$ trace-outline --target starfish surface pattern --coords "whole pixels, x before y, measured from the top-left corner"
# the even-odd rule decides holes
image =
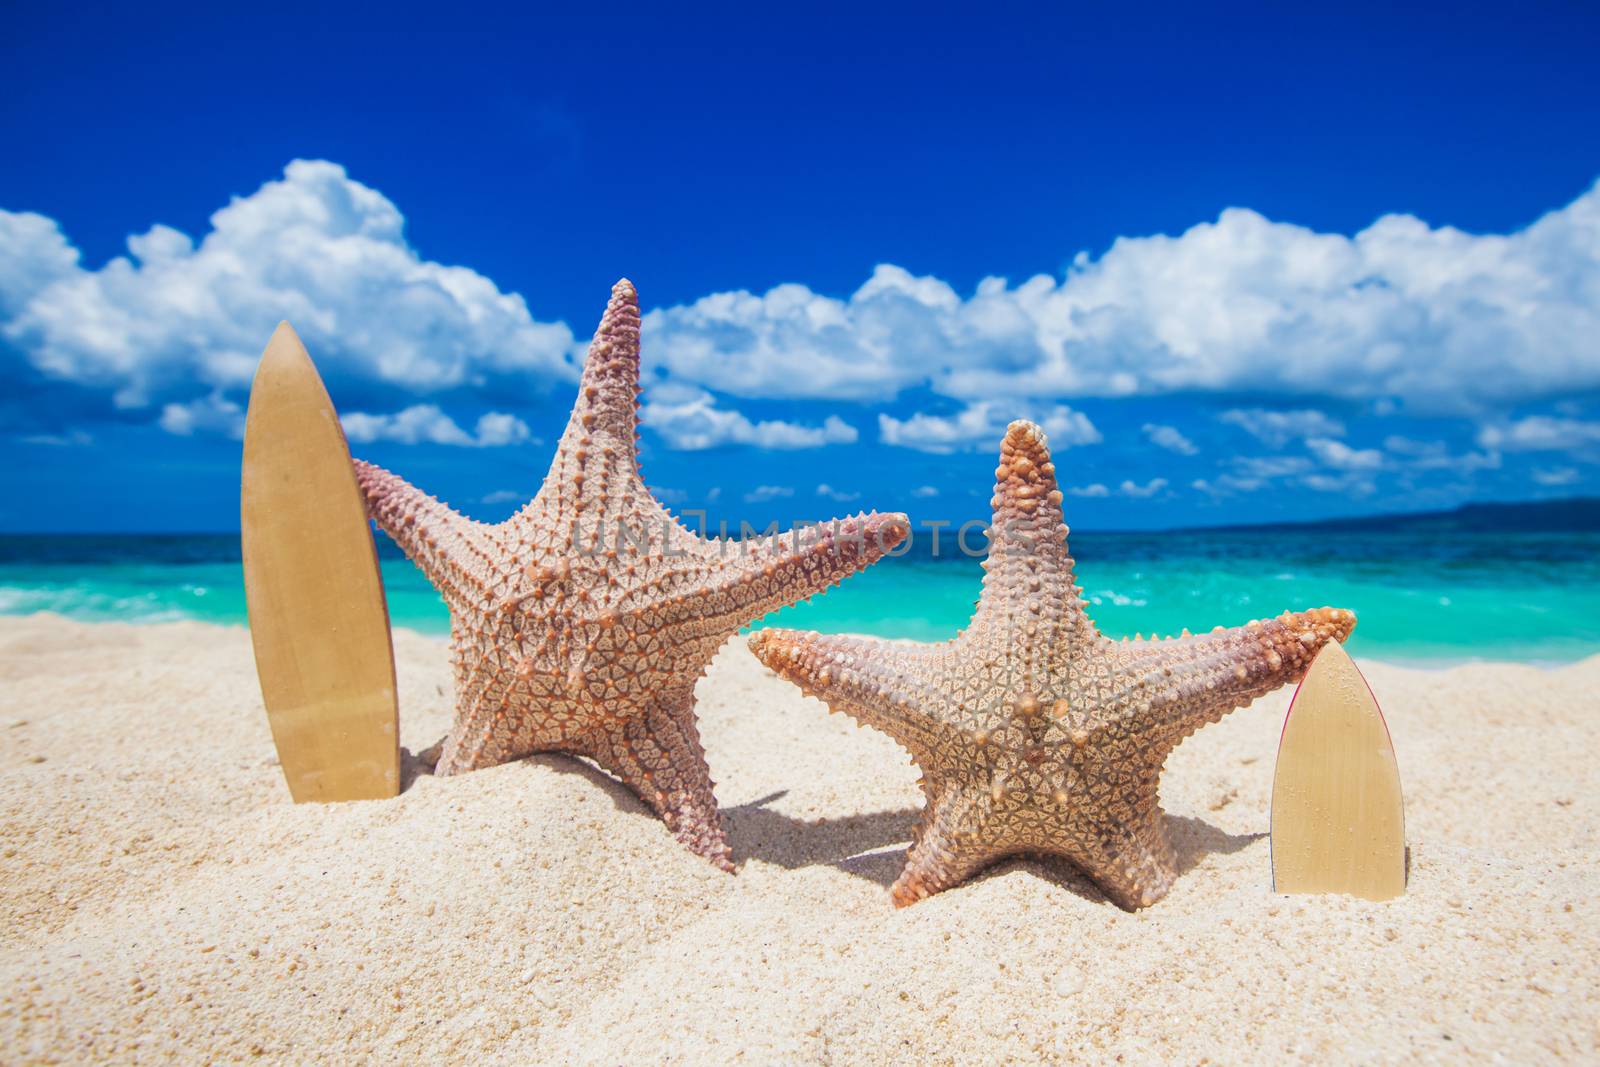
[[[371,516],[423,571],[450,607],[456,714],[436,769],[445,776],[552,750],[587,757],[617,776],[655,810],[684,845],[727,870],[731,862],[695,720],[693,687],[720,646],[740,628],[763,614],[818,592],[880,557],[910,530],[904,515],[862,515],[787,535],[733,541],[704,538],[680,525],[643,484],[637,458],[640,322],[635,288],[619,281],[588,352],[576,402],[548,474],[535,498],[503,524],[473,522],[384,469],[358,461],[356,471]]]
[[[832,707],[888,734],[905,747],[921,770],[926,803],[903,869],[891,892],[902,906],[960,882],[988,864],[1019,853],[1063,856],[1084,871],[1117,904],[1132,911],[1165,897],[1178,871],[1158,800],[1158,776],[1169,753],[1187,735],[1256,697],[1300,678],[1322,644],[1347,637],[1355,624],[1352,613],[1326,608],[1177,639],[1118,642],[1102,637],[1086,613],[1074,575],[1053,464],[1042,432],[1029,422],[1012,423],[1002,444],[982,593],[970,626],[951,642],[929,645],[781,630],[757,631],[750,644],[763,663]]]

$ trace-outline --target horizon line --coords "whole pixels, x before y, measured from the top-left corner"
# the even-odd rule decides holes
[[[1512,509],[1582,505],[1600,506],[1600,495],[1586,495],[1501,501],[1493,500],[1467,501],[1449,508],[1405,511],[1352,513],[1321,518],[1178,525],[1146,528],[1078,526],[1069,524],[1073,534],[1120,534],[1139,535],[1200,532],[1241,532],[1289,528],[1307,528],[1356,522],[1383,522],[1457,515],[1469,509],[1493,508]],[[237,529],[213,530],[126,530],[50,529],[26,530],[0,529],[0,537],[238,537],[242,532]],[[939,529],[929,531],[941,537],[955,536],[956,520],[922,520],[923,527],[928,521],[939,522]],[[753,531],[758,536],[767,535],[766,527]],[[679,508],[673,517],[676,521],[684,510]]]

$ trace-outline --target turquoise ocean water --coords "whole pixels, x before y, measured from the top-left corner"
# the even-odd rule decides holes
[[[1073,534],[1078,576],[1101,631],[1112,636],[1198,631],[1324,604],[1353,609],[1360,621],[1350,646],[1353,654],[1379,659],[1440,664],[1476,659],[1558,663],[1600,653],[1600,533],[1332,531],[1310,528],[1299,530]],[[152,622],[189,618],[234,625],[247,621],[236,535],[114,536],[0,535],[0,614],[52,611],[78,619]],[[925,541],[903,557],[885,560],[814,601],[772,614],[762,624],[935,640],[952,637],[968,618],[982,578],[977,560],[958,555],[948,541],[936,559]],[[446,608],[411,564],[380,536],[382,567],[393,624],[439,635],[448,632]]]

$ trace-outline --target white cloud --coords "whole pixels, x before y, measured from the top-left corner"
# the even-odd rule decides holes
[[[986,451],[997,447],[1010,421],[1030,417],[1044,429],[1054,449],[1101,442],[1102,436],[1085,415],[1065,406],[1057,405],[1038,412],[1029,407],[979,401],[950,416],[941,416],[918,412],[903,420],[879,413],[880,439],[887,444],[938,454],[967,450]]]
[[[198,432],[216,434],[241,439],[244,431],[245,413],[242,406],[214,391],[208,396],[184,403],[169,403],[164,406],[158,420],[160,427],[170,433],[181,436],[190,436]]]
[[[1163,478],[1154,478],[1141,485],[1130,480],[1124,480],[1120,485],[1118,490],[1122,495],[1137,498],[1147,498],[1152,497],[1164,490],[1168,484],[1167,480]]]
[[[817,486],[815,494],[838,502],[850,502],[860,499],[861,492],[847,492],[836,489],[825,482]]]
[[[955,294],[931,279],[914,279],[898,268],[882,267],[847,303],[822,296],[799,284],[783,284],[760,296],[744,291],[714,293],[691,304],[652,311],[643,320],[646,359],[669,368],[675,376],[739,396],[883,399],[926,376],[909,357],[917,335],[925,333],[929,301],[949,307],[961,304]],[[939,349],[943,339],[927,336],[925,348]]]
[[[496,375],[516,379],[525,390],[531,377],[573,377],[573,336],[564,324],[535,322],[522,298],[469,269],[424,260],[404,241],[402,215],[391,202],[332,163],[298,160],[282,176],[214,213],[200,243],[163,224],[128,239],[129,255],[86,271],[53,222],[40,216],[0,212],[0,332],[48,377],[109,390],[120,407],[138,410],[166,400],[186,408],[198,393],[242,393],[278,320],[289,319],[327,377],[347,377],[422,392],[481,385]]]
[[[1165,478],[1154,478],[1143,484],[1128,480],[1123,480],[1115,491],[1119,495],[1139,499],[1151,498],[1165,490],[1169,483]],[[1092,483],[1083,486],[1069,487],[1064,491],[1069,495],[1085,498],[1104,498],[1112,495],[1114,491],[1102,483]],[[1193,484],[1199,489],[1204,483],[1204,479]]]
[[[1588,421],[1572,418],[1541,416],[1531,416],[1518,420],[1485,426],[1478,434],[1478,442],[1483,447],[1508,451],[1568,451],[1600,444],[1600,421]]]
[[[1323,465],[1346,471],[1370,471],[1380,469],[1384,464],[1383,453],[1373,449],[1354,449],[1342,442],[1328,438],[1315,437],[1306,440],[1306,446]]]
[[[744,502],[756,503],[794,496],[794,489],[786,486],[761,485],[743,495]]]
[[[720,292],[645,316],[646,421],[672,449],[733,445],[792,450],[858,441],[858,429],[834,414],[818,422],[752,418],[717,397],[884,400],[927,389],[942,399],[926,413],[878,418],[883,442],[935,453],[992,449],[1010,417],[1033,415],[1059,447],[1101,440],[1090,419],[1062,403],[1075,397],[1175,393],[1277,396],[1292,409],[1239,408],[1220,416],[1277,450],[1297,441],[1337,442],[1345,427],[1311,404],[1360,401],[1361,411],[1456,412],[1481,421],[1480,453],[1417,456],[1394,470],[1477,469],[1498,464],[1500,452],[1600,449],[1600,427],[1577,410],[1510,420],[1514,405],[1600,390],[1600,240],[1600,184],[1510,235],[1475,235],[1401,215],[1385,216],[1354,236],[1323,234],[1236,208],[1179,234],[1118,239],[1101,257],[1079,255],[1061,277],[985,278],[971,293],[885,263],[842,300],[790,283],[764,293]],[[104,392],[134,418],[153,418],[172,433],[237,433],[251,372],[275,323],[291,320],[345,406],[401,406],[423,397],[449,406],[448,394],[531,396],[553,380],[572,381],[581,349],[564,323],[535,321],[524,300],[470,269],[427,260],[406,242],[400,209],[333,163],[295,160],[280,177],[220,208],[195,238],[159,223],[127,239],[127,254],[90,270],[52,218],[0,209],[0,347],[18,353],[42,376]],[[528,428],[512,414],[467,433],[441,412],[416,439],[485,445],[518,441]],[[1377,470],[1373,450],[1309,445],[1332,471]],[[1155,445],[1191,456],[1196,445],[1178,427],[1147,423],[1142,430]],[[1241,468],[1205,481],[1211,491],[1273,479]],[[378,423],[372,433],[407,434],[398,424]]]
[[[1290,480],[1305,483],[1306,479],[1316,477],[1314,461],[1304,456],[1232,456],[1228,463],[1229,469],[1210,479],[1197,479],[1190,483],[1192,488],[1216,497],[1255,492],[1279,482]]]
[[[521,419],[506,413],[490,412],[480,416],[475,427],[476,444],[482,447],[491,447],[511,445],[532,441],[537,443],[537,439],[533,437],[527,425]]]
[[[1228,410],[1218,416],[1220,421],[1239,427],[1271,447],[1279,447],[1292,440],[1313,437],[1334,437],[1343,436],[1345,429],[1342,423],[1320,411],[1308,409],[1279,411],[1257,408]]]
[[[526,499],[526,495],[516,490],[503,489],[490,492],[482,497],[480,502],[486,504],[496,504],[520,501]]]
[[[940,495],[938,488],[930,485],[923,485],[912,490],[911,495],[916,498],[934,498]]]
[[[1254,492],[1274,484],[1288,483],[1322,492],[1341,492],[1352,495],[1367,495],[1374,491],[1373,474],[1386,466],[1383,453],[1370,449],[1353,449],[1341,442],[1325,438],[1312,438],[1305,443],[1317,460],[1304,456],[1234,456],[1229,463],[1230,470],[1212,479],[1200,479],[1190,484],[1196,489],[1214,496]]]
[[[688,500],[689,494],[681,488],[650,486],[649,491],[662,503],[671,506],[680,506]]]
[[[21,313],[35,296],[55,283],[78,273],[79,254],[66,239],[55,222],[44,216],[28,212],[15,213],[0,209],[0,326]]]
[[[1556,468],[1533,468],[1531,475],[1536,483],[1545,487],[1558,487],[1576,484],[1580,479],[1580,475],[1577,469],[1572,467],[1558,467]]]
[[[466,431],[434,404],[412,405],[392,414],[345,413],[340,419],[348,439],[356,444],[383,441],[406,444],[426,443],[462,447],[497,447],[533,441],[528,426],[513,415],[491,412],[480,417],[472,434]]]
[[[1270,480],[1302,474],[1307,472],[1314,466],[1308,458],[1297,456],[1281,456],[1251,457],[1240,456],[1232,458],[1232,464],[1242,476],[1252,479]]]
[[[69,430],[59,433],[31,434],[25,435],[20,438],[24,443],[54,447],[84,447],[92,444],[94,440],[93,436],[83,430]]]
[[[1363,496],[1370,495],[1376,488],[1368,473],[1357,471],[1346,471],[1339,474],[1314,473],[1306,475],[1298,480],[1300,484],[1317,491],[1342,493],[1348,495]]]
[[[1141,429],[1150,441],[1160,447],[1179,454],[1191,456],[1197,454],[1199,450],[1190,439],[1175,427],[1168,425],[1145,423]]]
[[[1197,479],[1191,482],[1191,487],[1198,491],[1217,497],[1241,493],[1255,492],[1267,486],[1270,482],[1266,478],[1228,474],[1222,474],[1213,479]]]
[[[926,385],[943,395],[974,401],[1002,395],[1057,398],[1201,391],[1275,393],[1371,400],[1402,399],[1408,411],[1497,409],[1519,401],[1600,387],[1600,367],[1591,342],[1600,329],[1600,185],[1510,235],[1474,235],[1404,215],[1386,215],[1352,237],[1317,232],[1235,208],[1178,235],[1120,238],[1097,260],[1081,253],[1063,277],[1036,276],[1015,286],[991,276],[965,299],[944,281],[883,264],[846,300],[822,296],[801,285],[783,285],[760,296],[745,292],[716,293],[690,305],[654,311],[645,321],[654,354],[676,376],[741,396],[890,398],[909,386]],[[1306,436],[1337,436],[1324,428]]]
[[[753,421],[738,411],[720,408],[712,394],[696,388],[667,383],[650,390],[648,401],[641,410],[641,422],[659,434],[671,449],[693,451],[738,444],[777,450],[809,449],[833,444],[850,444],[858,441],[858,430],[835,415],[829,415],[819,427],[780,420]]]
[[[1420,441],[1399,435],[1391,435],[1385,438],[1384,446],[1387,451],[1410,459],[1422,459],[1447,454],[1450,448],[1443,441]]]
[[[1384,442],[1384,447],[1406,469],[1417,472],[1446,470],[1465,476],[1479,470],[1498,469],[1501,465],[1501,455],[1496,451],[1455,453],[1444,441],[1418,441],[1398,435],[1389,435]]]

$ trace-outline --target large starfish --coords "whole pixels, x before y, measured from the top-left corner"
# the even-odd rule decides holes
[[[910,529],[904,515],[865,514],[789,535],[730,541],[705,539],[680,525],[642,482],[637,455],[640,320],[635,290],[627,280],[618,282],[589,350],[575,405],[543,485],[533,500],[503,524],[472,522],[384,469],[358,461],[355,469],[371,515],[438,588],[450,610],[457,714],[436,769],[446,776],[550,750],[585,756],[617,776],[655,810],[684,845],[725,869],[733,869],[694,716],[694,685],[720,646],[750,620],[835,584],[897,544]]]
[[[1018,853],[1048,853],[1070,859],[1124,909],[1148,906],[1166,895],[1177,873],[1158,798],[1158,778],[1167,756],[1180,741],[1203,725],[1302,675],[1324,642],[1344,639],[1355,625],[1352,613],[1327,608],[1178,639],[1116,642],[1101,636],[1085,611],[1068,552],[1059,491],[1044,434],[1029,422],[1012,423],[1002,443],[981,598],[970,626],[952,641],[932,646],[774,629],[752,634],[751,647],[764,663],[808,693],[895,738],[920,766],[926,805],[892,898],[904,906],[961,881],[988,864]]]

